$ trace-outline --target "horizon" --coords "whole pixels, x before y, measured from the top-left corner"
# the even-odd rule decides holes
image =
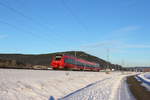
[[[1,54],[5,54],[3,55],[7,54],[11,54],[9,55],[13,54],[12,55],[14,54],[19,55],[40,55],[51,54],[56,53],[69,52],[83,52],[90,55],[91,55],[96,57],[98,56],[96,56],[86,52],[82,51],[62,51],[58,52],[53,52],[49,53],[51,52],[47,53],[39,53],[33,54],[35,53],[30,54],[26,53],[28,54],[24,53],[0,53]],[[150,65],[146,66],[123,66],[120,64],[117,65],[120,65],[125,68],[126,68],[130,67],[128,68],[134,67],[132,68],[136,67],[140,67],[138,68],[143,67],[147,67],[145,68],[150,67]],[[110,61],[100,58],[101,57],[97,57],[99,58],[101,59],[109,62]],[[117,64],[118,63],[113,63],[111,62],[109,63],[113,64]]]
[[[123,1],[113,0],[107,1],[91,0],[93,1],[87,0],[38,0],[40,1],[32,0],[28,1],[22,0],[7,0],[3,1],[0,1],[0,46],[0,53],[6,53],[29,54],[42,54],[58,52],[69,51],[82,51],[98,57],[112,63],[117,64],[124,66],[150,66],[150,61],[149,63],[150,55],[150,39],[149,41],[150,33],[150,28],[149,30],[150,23],[149,16],[150,18],[150,13],[148,13],[150,9],[149,5],[150,1],[146,0],[141,1],[139,0],[129,0]]]

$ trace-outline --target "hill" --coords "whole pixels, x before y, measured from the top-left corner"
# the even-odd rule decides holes
[[[46,66],[45,68],[46,68],[50,67],[50,63],[52,59],[52,55],[53,56],[59,53],[60,54],[64,54],[75,55],[75,52],[76,52],[76,57],[80,58],[93,62],[99,63],[103,68],[109,65],[113,67],[113,66],[117,66],[115,65],[110,63],[102,59],[86,53],[81,51],[68,51],[69,52],[59,52],[55,53],[43,54],[35,55],[29,54],[31,55],[27,54],[29,55],[25,54],[27,55],[23,54],[0,54],[0,67],[7,68],[33,68],[33,66],[42,65],[43,67]]]

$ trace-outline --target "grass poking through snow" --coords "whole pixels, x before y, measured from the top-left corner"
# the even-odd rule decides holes
[[[150,100],[150,93],[146,88],[141,85],[142,83],[138,81],[137,80],[134,76],[131,76],[127,78],[127,82],[129,86],[130,90],[134,96],[137,100]]]

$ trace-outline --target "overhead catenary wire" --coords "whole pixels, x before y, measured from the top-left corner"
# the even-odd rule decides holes
[[[39,26],[40,29],[41,27],[41,26],[46,29],[48,30],[49,28],[49,31],[53,29],[51,28],[47,25],[48,24],[43,23],[40,21],[35,20],[34,18],[25,14],[17,9],[16,9],[13,7],[9,6],[6,4],[2,2],[0,2],[0,6],[2,6],[17,14],[23,17],[33,23],[37,26]],[[52,32],[56,34],[55,35],[59,34],[55,32]],[[60,38],[58,36],[55,38]],[[52,33],[51,36],[53,35]],[[45,32],[44,34],[46,34]],[[48,35],[49,35],[49,34],[48,33]],[[59,35],[60,37],[60,34]]]
[[[7,25],[10,27],[22,32],[23,32],[30,35],[39,39],[42,39],[47,40],[47,38],[42,37],[39,35],[33,32],[29,31],[26,30],[17,26],[4,21],[1,21],[0,19],[0,23]]]
[[[87,25],[86,27],[85,23],[83,23],[80,19],[73,11],[67,4],[65,1],[66,0],[60,0],[62,4],[65,8],[67,11],[68,9],[68,11],[71,15],[82,28],[87,32],[88,30]]]
[[[41,25],[40,26],[42,25],[43,27],[43,23],[40,22],[36,20],[30,16],[27,15],[17,9],[16,9],[13,7],[9,6],[6,4],[2,2],[0,2],[0,5],[4,7],[17,14],[25,18],[26,18],[26,19],[31,21],[37,25]],[[50,27],[47,27],[46,23],[44,27],[48,28]]]
[[[45,27],[46,29],[50,29],[49,32],[51,30],[52,32],[52,28],[48,27],[47,28],[47,24],[44,24],[37,20],[36,20],[32,17],[25,14],[17,9],[16,9],[13,7],[9,6],[6,4],[0,1],[0,6],[2,6],[19,15],[30,21],[35,24],[37,25],[35,26],[40,26],[40,29],[42,25],[43,29]],[[75,14],[74,13],[70,7],[66,4],[65,0],[61,0],[62,3],[66,9],[67,11],[68,9],[68,11],[80,26],[81,26],[87,33],[88,29],[84,23],[82,22],[81,21],[77,15]],[[61,39],[59,38],[64,39],[62,37],[64,36],[59,33],[57,33],[53,31],[53,35],[52,33],[51,36],[54,35],[55,35],[57,39],[58,38]]]
[[[32,21],[34,20],[30,17],[21,12],[14,8],[5,4],[6,3],[0,2],[0,6],[2,6],[12,11],[13,12],[14,12],[24,17],[29,20],[33,20]]]
[[[4,7],[8,9],[14,13],[15,13],[19,15],[24,18],[33,23],[37,26],[40,26],[41,29],[41,26],[44,28],[48,29],[51,28],[46,26],[48,25],[42,22],[37,20],[31,16],[27,15],[23,12],[22,11],[15,8],[11,6],[10,6],[7,4],[1,1],[0,2],[0,6]],[[21,31],[22,29],[25,33],[26,31],[26,34],[29,34],[35,37],[37,37],[44,40],[44,41],[47,40],[49,41],[50,38],[43,36],[45,33],[42,33],[42,35],[40,35],[31,31],[23,29],[23,28],[16,26],[18,25],[12,25],[14,24],[7,23],[8,26],[9,24],[9,26]],[[78,17],[79,16],[75,16],[77,15],[73,13],[73,12],[68,5],[65,4],[65,2],[63,3],[67,6],[65,6],[66,8],[69,12],[74,18],[77,22],[78,24],[82,26],[83,29],[84,27],[84,30],[87,30],[86,26],[84,25]],[[54,31],[52,35],[51,33],[51,38],[54,34],[56,37],[56,38],[60,38],[59,40],[64,38],[61,37],[65,37],[63,36],[62,35],[55,32]],[[67,39],[72,39],[70,38],[69,38]]]

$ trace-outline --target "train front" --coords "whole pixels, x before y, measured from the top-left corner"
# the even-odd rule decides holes
[[[64,59],[63,55],[55,55],[57,56],[53,56],[52,60],[51,65],[53,69],[64,69]]]

